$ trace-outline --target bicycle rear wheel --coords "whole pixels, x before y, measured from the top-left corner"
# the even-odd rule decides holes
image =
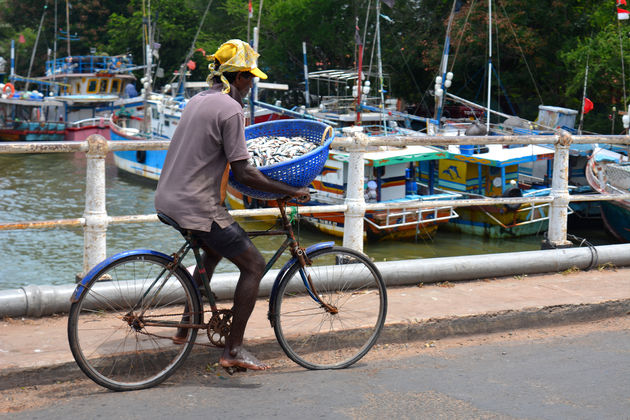
[[[77,363],[84,373],[98,384],[116,391],[143,389],[156,385],[169,377],[186,358],[194,345],[197,329],[188,329],[185,343],[180,345],[174,344],[172,339],[178,325],[184,322],[199,324],[201,320],[201,307],[197,291],[181,267],[177,267],[170,277],[166,266],[171,262],[163,257],[147,253],[127,256],[112,262],[99,271],[86,286],[78,301],[71,305],[68,324],[68,336],[71,350]]]
[[[336,246],[316,251],[308,255],[313,264],[305,268],[305,274],[310,276],[316,292],[308,288],[303,280],[299,263],[294,264],[280,282],[274,306],[274,330],[279,343],[289,358],[307,369],[338,369],[348,367],[363,357],[375,343],[385,322],[387,306],[386,286],[376,266],[365,255],[350,249]],[[320,296],[321,302],[317,301],[314,295]]]

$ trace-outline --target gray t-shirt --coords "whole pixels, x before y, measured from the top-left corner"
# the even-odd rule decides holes
[[[211,88],[194,96],[187,104],[171,141],[159,180],[154,201],[156,210],[170,216],[183,228],[209,232],[213,221],[223,228],[235,222],[220,199],[220,189],[222,177],[228,162],[249,159],[244,133],[244,118],[241,95],[235,87],[231,85],[230,94],[221,94],[222,84],[216,84]]]

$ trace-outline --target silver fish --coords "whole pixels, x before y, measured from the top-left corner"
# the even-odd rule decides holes
[[[263,136],[251,139],[247,142],[248,150],[252,157],[249,160],[250,164],[256,167],[268,166],[298,158],[318,147],[318,145],[307,140],[302,137]]]

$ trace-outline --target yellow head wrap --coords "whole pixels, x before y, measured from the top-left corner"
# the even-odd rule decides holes
[[[213,86],[213,80],[214,76],[219,76],[224,86],[223,93],[229,93],[230,89],[230,84],[224,76],[223,72],[242,72],[247,71],[262,79],[266,79],[267,75],[260,70],[257,66],[257,59],[260,55],[247,43],[237,39],[233,39],[222,44],[216,52],[211,56],[219,62],[219,67],[215,69],[215,63],[211,63],[209,66],[210,73],[207,80],[209,86]]]

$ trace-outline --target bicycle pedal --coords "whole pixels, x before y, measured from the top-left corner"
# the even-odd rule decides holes
[[[232,366],[228,367],[223,367],[226,372],[231,376],[238,372],[246,372],[247,370],[248,369],[243,367],[237,366]]]

